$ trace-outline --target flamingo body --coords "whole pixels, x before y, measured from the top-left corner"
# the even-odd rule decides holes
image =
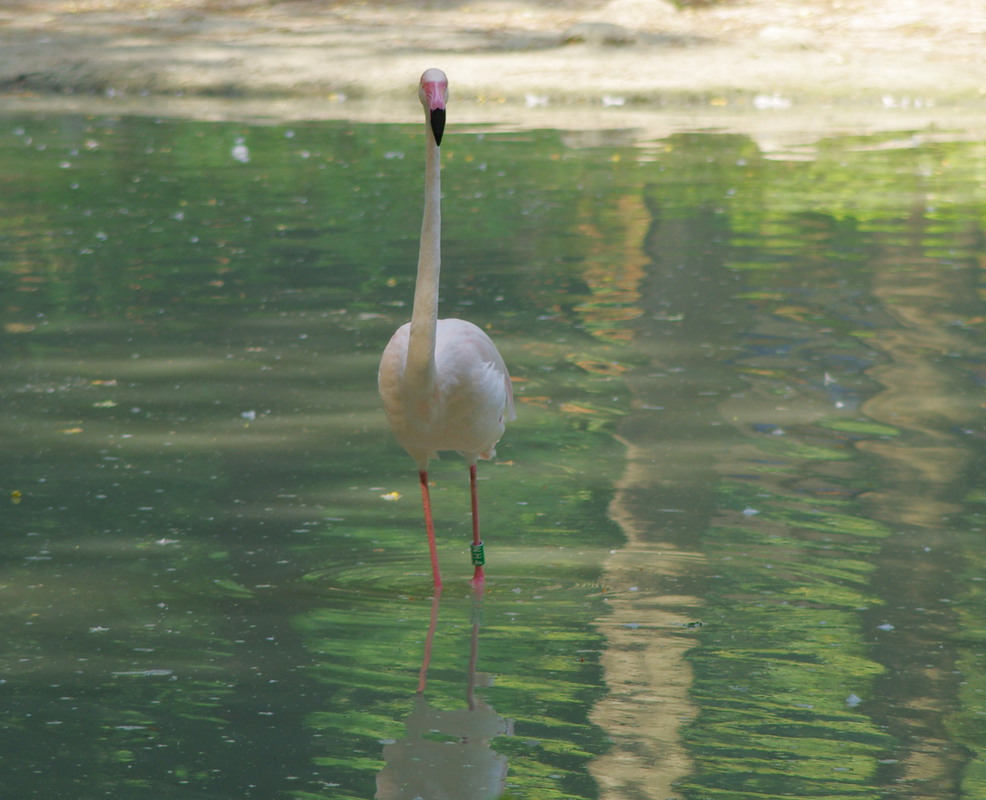
[[[396,331],[383,353],[379,374],[379,388],[391,427],[398,441],[417,463],[419,469],[427,469],[429,460],[441,451],[457,451],[471,466],[479,459],[491,459],[495,454],[495,446],[504,433],[506,421],[514,418],[510,379],[503,360],[489,336],[473,323],[455,318],[438,320],[436,325],[434,377],[418,386],[406,370],[411,324],[405,324]]]
[[[476,477],[476,460],[491,458],[509,420],[514,418],[511,382],[503,360],[489,336],[476,325],[460,319],[437,319],[440,268],[441,202],[439,148],[444,129],[447,97],[447,79],[442,71],[429,68],[422,76],[418,93],[426,116],[425,199],[412,320],[397,330],[383,352],[378,375],[378,386],[389,423],[398,441],[417,463],[436,591],[442,586],[438,563],[427,476],[428,462],[441,451],[457,451],[469,464],[471,492],[475,573],[473,583],[480,586],[484,578],[482,560],[476,561],[476,546],[481,554]]]

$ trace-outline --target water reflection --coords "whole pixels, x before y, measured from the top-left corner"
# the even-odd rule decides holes
[[[386,765],[377,776],[377,800],[412,800],[416,798],[473,798],[483,800],[501,797],[506,785],[508,766],[506,757],[496,752],[489,743],[497,736],[513,736],[513,721],[503,718],[476,693],[477,686],[492,686],[491,675],[478,672],[480,622],[482,614],[482,588],[476,594],[472,611],[473,620],[470,631],[468,667],[464,692],[465,708],[445,710],[432,706],[427,697],[427,678],[439,614],[440,596],[433,598],[429,626],[424,647],[424,654],[412,711],[404,722],[406,736],[384,746],[383,755]]]
[[[813,184],[816,195],[763,176],[787,168],[765,162],[744,137],[696,136],[669,140],[666,173],[643,190],[650,221],[642,246],[651,260],[643,269],[633,264],[609,282],[632,299],[619,335],[593,328],[647,356],[646,364],[624,374],[637,408],[619,424],[628,449],[628,467],[611,507],[629,542],[609,560],[606,571],[634,593],[609,599],[620,618],[652,620],[662,632],[661,647],[628,646],[626,630],[607,631],[607,698],[595,715],[616,737],[617,751],[593,762],[605,790],[664,798],[675,785],[687,794],[752,792],[760,796],[868,796],[877,787],[906,785],[921,796],[958,796],[967,753],[951,744],[945,728],[964,678],[955,670],[955,653],[941,642],[954,592],[944,589],[961,569],[962,526],[954,523],[983,450],[969,439],[982,417],[968,365],[982,363],[985,351],[963,320],[981,320],[974,295],[983,240],[975,223],[941,224],[953,212],[924,183],[929,172],[898,173],[912,205],[899,217],[866,204],[825,203],[825,181]],[[654,712],[642,743],[620,725],[619,702],[635,692]],[[778,211],[749,215],[770,184]],[[688,618],[703,620],[688,634],[695,647],[678,645]],[[651,756],[652,769],[640,768],[643,752]]]
[[[860,441],[858,447],[872,459],[880,479],[860,498],[869,515],[890,525],[894,532],[880,556],[874,580],[888,604],[878,617],[878,652],[888,671],[876,686],[875,711],[908,746],[896,774],[897,781],[933,797],[959,794],[969,752],[953,744],[949,723],[968,670],[957,669],[961,651],[941,643],[958,621],[950,608],[957,599],[955,576],[963,572],[962,538],[968,534],[959,520],[968,488],[982,477],[982,452],[972,439],[982,423],[982,402],[968,369],[983,362],[982,344],[970,338],[964,322],[983,310],[975,291],[982,282],[981,267],[983,232],[980,220],[964,220],[956,226],[942,225],[933,189],[921,187],[913,193],[910,213],[898,219],[883,219],[874,233],[880,248],[873,262],[872,293],[893,322],[868,341],[883,359],[867,372],[881,387],[861,407],[869,418],[895,431],[895,435]]]

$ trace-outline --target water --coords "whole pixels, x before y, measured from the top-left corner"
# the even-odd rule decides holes
[[[986,150],[975,138],[933,130],[827,137],[791,151],[768,151],[746,135],[687,131],[658,141],[540,132],[455,131],[446,140],[444,314],[465,316],[491,330],[515,376],[520,416],[480,475],[490,579],[481,598],[469,590],[467,471],[454,456],[435,464],[433,497],[447,591],[434,603],[413,465],[391,439],[375,396],[375,363],[391,331],[409,315],[420,208],[419,128],[338,123],[270,125],[7,114],[0,119],[3,442],[0,697],[4,796],[59,798],[579,798],[986,797],[986,654],[983,286]]]

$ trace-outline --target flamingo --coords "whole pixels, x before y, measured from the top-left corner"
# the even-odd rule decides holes
[[[445,73],[432,67],[421,75],[418,95],[425,112],[426,153],[424,206],[416,280],[411,321],[397,329],[383,352],[378,373],[378,387],[393,435],[417,464],[435,591],[442,589],[428,481],[428,462],[441,451],[457,451],[468,463],[471,493],[473,586],[481,589],[484,581],[484,551],[480,531],[477,485],[477,459],[492,459],[507,422],[515,418],[510,377],[502,357],[488,335],[476,325],[461,319],[438,319],[441,223],[440,146],[445,125],[448,83]]]

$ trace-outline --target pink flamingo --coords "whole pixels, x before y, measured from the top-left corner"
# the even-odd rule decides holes
[[[445,122],[448,87],[446,75],[439,69],[428,69],[422,74],[418,93],[426,115],[425,198],[412,318],[397,330],[383,352],[377,382],[389,422],[397,440],[417,463],[435,590],[442,589],[427,475],[429,460],[441,450],[457,451],[469,465],[472,515],[472,562],[475,566],[473,586],[482,587],[484,579],[484,551],[480,535],[476,460],[492,458],[507,421],[515,418],[510,378],[503,360],[489,336],[473,323],[458,319],[438,319],[441,221],[440,148]]]

